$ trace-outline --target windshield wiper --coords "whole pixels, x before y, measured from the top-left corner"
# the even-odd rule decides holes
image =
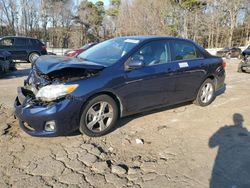
[[[86,59],[88,58],[76,57],[78,58],[85,61],[92,61],[88,59]]]

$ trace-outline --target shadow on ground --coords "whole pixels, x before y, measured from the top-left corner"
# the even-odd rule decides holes
[[[10,72],[6,73],[2,75],[0,75],[0,79],[11,79],[21,77],[28,76],[29,72],[30,72],[30,68],[25,68],[27,69],[23,69]]]
[[[31,68],[31,64],[26,62],[17,62],[19,63],[15,63],[15,67],[11,68],[15,70],[12,70],[6,73],[1,73],[0,75],[0,79],[11,79],[21,77],[28,76],[28,75],[30,72]]]
[[[209,147],[212,148],[218,147],[218,152],[215,160],[211,178],[210,183],[210,188],[249,188],[250,186],[250,135],[249,131],[245,128],[243,124],[244,120],[243,115],[236,113],[233,116],[234,125],[226,125],[218,130],[209,140]]]

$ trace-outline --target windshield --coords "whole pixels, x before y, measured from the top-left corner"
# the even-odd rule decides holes
[[[138,44],[140,41],[138,40],[122,38],[114,38],[116,39],[111,39],[98,44],[94,46],[77,56],[77,58],[83,59],[87,61],[90,61],[96,63],[101,64],[105,66],[109,66],[115,63],[122,57]]]

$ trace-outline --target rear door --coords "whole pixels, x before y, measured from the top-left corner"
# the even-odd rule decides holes
[[[14,42],[14,46],[12,52],[13,50],[13,55],[15,59],[24,60],[28,59],[27,58],[27,54],[28,56],[27,52],[26,39],[24,38],[15,38]]]
[[[208,65],[207,61],[197,47],[191,42],[184,40],[180,40],[176,39],[178,40],[171,40],[172,62],[173,66],[176,68],[175,73],[175,95],[173,100],[177,102],[192,100],[195,98],[198,90],[207,73],[206,70]]]

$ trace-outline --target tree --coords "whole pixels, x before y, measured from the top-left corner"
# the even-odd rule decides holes
[[[96,40],[99,36],[99,31],[102,24],[104,11],[104,5],[103,3],[99,1],[95,4],[86,0],[85,0],[83,1],[82,1],[79,7],[77,14],[77,16],[75,16],[75,22],[80,24],[82,29],[83,34],[84,37],[81,39],[82,43],[87,43],[91,37],[91,40]]]
[[[131,35],[165,35],[178,36],[191,39],[199,43],[205,47],[224,47],[236,45],[244,45],[250,42],[250,0],[234,0],[230,1],[226,0],[132,0],[110,0],[110,6],[105,10],[103,1],[97,1],[95,4],[87,0],[0,0],[0,35],[25,35],[42,39],[46,42],[49,41],[55,47],[78,47],[84,43],[102,40],[116,36]],[[72,6],[76,4],[75,8]]]
[[[18,15],[17,6],[17,2],[14,0],[0,0],[0,8],[3,14],[3,18],[2,16],[1,21],[7,25],[8,25],[10,34],[16,35],[17,19],[17,13]]]
[[[228,19],[229,26],[230,30],[229,28],[228,46],[231,47],[232,45],[232,40],[235,27],[236,29],[237,23],[237,17],[239,13],[240,9],[241,11],[241,6],[243,1],[242,0],[226,1],[224,0],[224,3],[227,4],[225,11],[226,12],[228,13],[229,21]]]
[[[111,16],[112,17],[117,17],[119,13],[119,8],[121,4],[121,1],[119,0],[110,0],[110,7],[107,11],[107,15]]]

